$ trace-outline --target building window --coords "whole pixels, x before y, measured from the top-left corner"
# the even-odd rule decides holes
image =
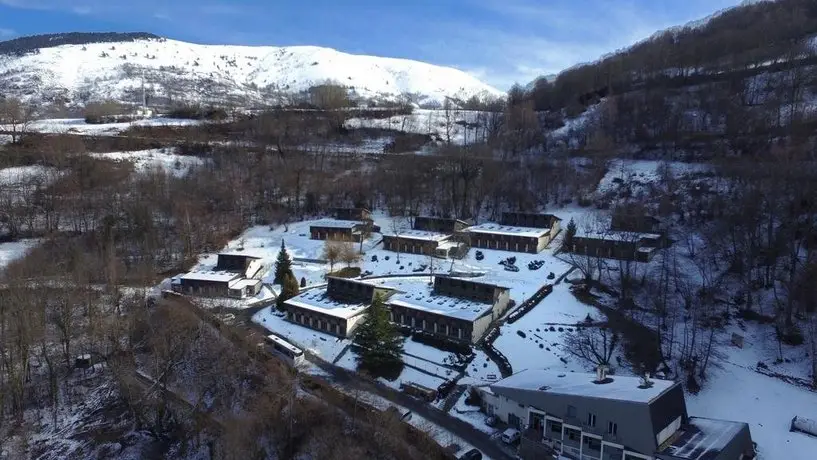
[[[601,449],[601,441],[595,438],[586,436],[584,438],[584,443],[587,447],[587,449],[594,451],[600,451]]]
[[[596,415],[592,413],[588,413],[587,420],[587,425],[590,427],[595,427],[596,425]]]
[[[608,434],[615,435],[617,435],[617,423],[612,422],[608,422],[608,428],[607,430]]]
[[[556,434],[560,437],[561,437],[562,429],[562,424],[558,422],[551,422],[550,429],[551,433]]]
[[[570,417],[576,417],[576,410],[575,406],[569,405],[567,407],[567,416]]]

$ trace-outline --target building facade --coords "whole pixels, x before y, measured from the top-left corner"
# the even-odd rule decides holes
[[[667,381],[649,381],[633,377],[570,373],[533,369],[520,372],[481,389],[483,410],[524,432],[519,455],[525,459],[562,457],[580,460],[639,460],[674,459],[743,460],[753,458],[754,450],[748,426],[744,422],[712,421],[723,427],[733,428],[725,439],[723,430],[713,428],[706,433],[695,425],[687,413],[683,390],[679,383]],[[682,440],[696,434],[707,434],[707,439],[695,439],[702,445],[691,458],[682,456],[695,450],[678,447],[689,444]]]
[[[476,248],[528,253],[538,253],[545,249],[550,240],[550,231],[545,229],[538,229],[522,227],[509,227],[492,224],[475,225],[465,230],[469,234],[470,246]]]
[[[469,226],[467,222],[457,219],[426,216],[418,216],[414,218],[413,229],[439,233],[452,234],[463,230]]]
[[[339,220],[362,221],[371,221],[372,219],[371,211],[365,208],[350,208],[340,207],[331,209],[330,213],[334,218]]]
[[[569,251],[575,254],[611,259],[641,262],[649,262],[663,245],[664,239],[661,235],[628,233],[624,232],[610,232],[606,234],[574,236]]]
[[[354,221],[325,219],[313,223],[310,227],[310,238],[314,240],[326,240],[352,242],[359,242],[362,237],[362,231],[366,224],[362,222]]]
[[[552,236],[558,235],[560,229],[561,219],[554,215],[550,214],[529,213],[519,212],[503,212],[500,221],[501,225],[536,228],[550,229]]]

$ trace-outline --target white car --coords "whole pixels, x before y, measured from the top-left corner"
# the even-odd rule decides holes
[[[512,428],[508,428],[502,433],[501,438],[502,442],[509,444],[513,444],[520,440],[521,434],[518,430]]]

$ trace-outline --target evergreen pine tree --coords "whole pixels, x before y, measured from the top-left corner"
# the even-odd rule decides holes
[[[360,349],[358,356],[359,367],[374,375],[391,374],[394,368],[402,367],[403,338],[400,334],[396,326],[389,321],[389,313],[382,298],[377,295],[368,311],[363,324],[359,327],[355,336],[355,343]]]
[[[291,259],[286,249],[284,241],[282,240],[281,248],[276,261],[275,266],[275,275],[273,283],[283,285],[284,275],[292,272],[291,267]]]
[[[566,228],[565,236],[563,241],[562,250],[565,251],[570,251],[572,247],[573,243],[573,239],[575,236],[577,231],[577,227],[573,218],[571,218]]]
[[[276,298],[276,305],[279,310],[284,311],[284,302],[289,299],[299,294],[299,284],[297,279],[290,270],[290,271],[283,275],[282,288],[280,295]]]

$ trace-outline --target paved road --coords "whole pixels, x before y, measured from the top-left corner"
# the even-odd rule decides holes
[[[375,394],[393,403],[404,407],[455,435],[478,449],[484,454],[494,460],[511,460],[515,458],[507,453],[486,434],[476,429],[472,426],[440,410],[414,398],[379,383],[364,379],[354,372],[315,359],[313,363],[328,373],[335,382],[345,386]]]

